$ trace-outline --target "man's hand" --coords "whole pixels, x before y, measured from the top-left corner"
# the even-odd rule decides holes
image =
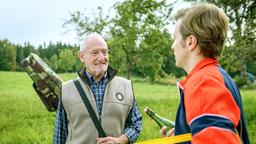
[[[129,141],[126,135],[122,135],[118,137],[113,137],[109,136],[104,138],[97,138],[97,144],[125,144],[129,143]]]
[[[109,137],[101,138],[97,138],[97,144],[119,144],[118,138],[107,136]]]
[[[160,130],[160,132],[161,137],[167,137],[174,136],[174,130],[176,129],[173,128],[166,133],[166,131],[167,127],[165,126],[161,128],[163,129]]]

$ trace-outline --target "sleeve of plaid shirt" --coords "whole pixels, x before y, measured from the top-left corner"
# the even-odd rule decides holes
[[[132,109],[130,113],[127,121],[125,127],[124,133],[128,138],[130,142],[131,143],[135,143],[138,138],[139,134],[142,129],[142,117],[140,112],[136,101],[134,101],[134,104]]]
[[[59,101],[58,109],[57,110],[55,126],[54,131],[53,140],[53,144],[65,144],[65,142],[67,137],[68,131],[67,126],[68,122],[67,124],[67,118],[64,110]]]

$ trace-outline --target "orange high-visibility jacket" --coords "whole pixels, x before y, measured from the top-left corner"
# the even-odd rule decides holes
[[[222,74],[219,69],[218,61],[216,59],[206,58],[197,64],[184,80],[179,83],[178,84],[181,99],[176,118],[175,135],[182,134],[190,132],[192,133],[192,144],[223,144],[221,143],[229,144],[235,144],[241,143],[239,136],[236,132],[237,127],[240,121],[241,115],[242,110],[236,102],[230,90],[226,87],[224,78]]]

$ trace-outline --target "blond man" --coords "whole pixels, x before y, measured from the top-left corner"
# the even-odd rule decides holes
[[[228,144],[237,144],[241,142],[248,144],[249,142],[243,111],[241,97],[238,89],[230,77],[220,66],[217,59],[223,49],[227,35],[229,20],[225,13],[219,8],[212,4],[203,3],[199,4],[196,4],[189,8],[180,10],[176,13],[176,22],[174,34],[174,41],[172,45],[177,66],[184,69],[187,74],[186,78],[178,83],[180,95],[180,103],[176,117],[176,127],[165,134],[166,128],[162,128],[160,132],[163,137],[165,136],[178,135],[188,133],[192,133],[192,141],[183,143],[204,144],[219,144],[223,143]]]

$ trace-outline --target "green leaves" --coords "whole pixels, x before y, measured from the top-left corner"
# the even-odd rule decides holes
[[[16,50],[13,44],[11,44],[7,39],[1,40],[0,38],[0,59],[1,57],[0,62],[0,70],[4,71],[11,70],[16,70]]]
[[[64,71],[67,72],[72,71],[74,66],[75,66],[76,55],[74,53],[71,49],[65,49],[61,51],[59,57],[59,68]]]
[[[162,45],[161,40],[166,39],[162,37],[163,33],[163,29],[166,25],[166,21],[165,17],[160,14],[165,13],[166,1],[146,0],[126,0],[125,2],[119,3],[115,5],[116,15],[111,21],[113,26],[110,31],[113,39],[119,39],[115,42],[116,47],[111,47],[116,50],[121,48],[125,55],[126,69],[125,67],[126,73],[129,79],[132,73],[136,73],[146,77],[149,77],[151,81],[154,81],[157,77],[163,63],[163,56],[161,53],[164,49],[168,49],[168,46]],[[173,9],[170,6],[169,9]]]

